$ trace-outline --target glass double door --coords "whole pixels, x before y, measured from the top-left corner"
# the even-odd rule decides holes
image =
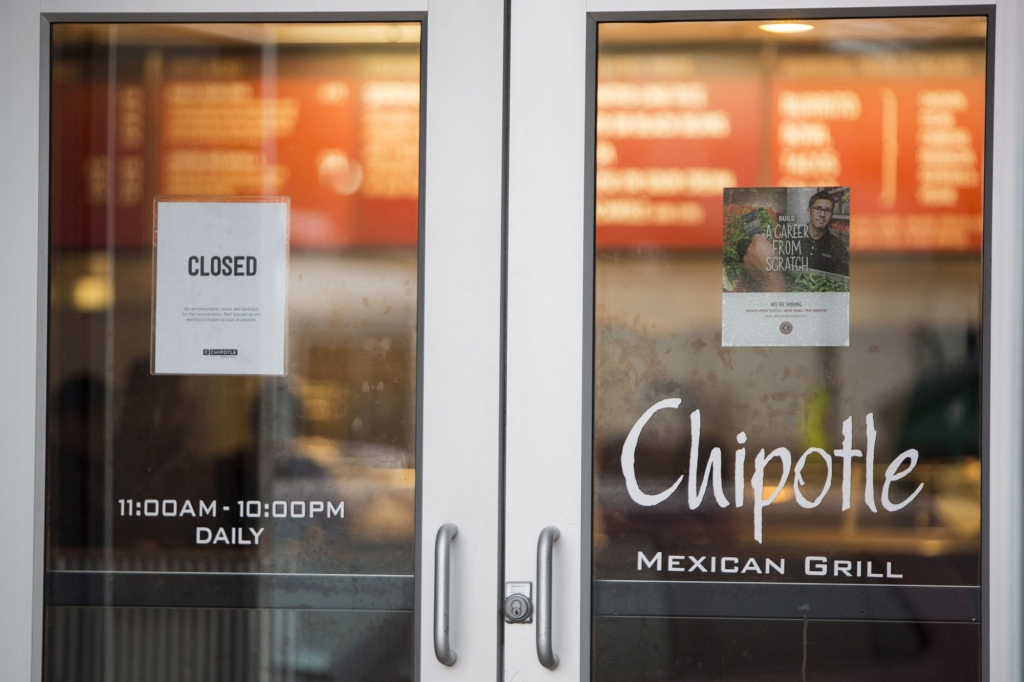
[[[1013,469],[985,449],[1008,428],[989,411],[1015,389],[984,370],[1005,348],[993,343],[991,310],[1016,290],[990,256],[1007,238],[992,223],[993,16],[989,9],[850,12],[800,10],[802,18],[690,14],[611,13],[630,8],[561,4],[440,2],[336,21],[171,22],[51,20],[49,38],[49,269],[43,678],[49,680],[504,680],[865,679],[980,680],[997,656],[983,637],[993,547],[986,545],[988,477]]]

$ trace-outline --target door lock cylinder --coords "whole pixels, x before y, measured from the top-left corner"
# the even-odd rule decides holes
[[[532,582],[508,582],[505,589],[504,612],[506,623],[512,624],[519,623],[528,623],[532,622],[533,607],[532,602]]]

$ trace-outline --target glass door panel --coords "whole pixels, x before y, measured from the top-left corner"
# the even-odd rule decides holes
[[[45,679],[413,679],[415,622],[420,136],[420,25],[416,23],[306,24],[205,24],[54,24],[52,35],[51,201],[45,650]],[[290,199],[290,250],[287,257],[287,370],[282,377],[232,371],[230,356],[217,368],[177,375],[152,371],[155,197],[232,206],[268,196]],[[195,325],[243,325],[222,308],[202,307]],[[204,268],[222,254],[205,253]]]
[[[987,26],[986,16],[602,24],[597,27],[594,290],[592,675],[595,680],[738,679],[981,679],[983,330]]]

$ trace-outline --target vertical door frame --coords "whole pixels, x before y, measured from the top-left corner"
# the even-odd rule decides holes
[[[590,679],[593,347],[593,186],[596,102],[596,24],[600,21],[641,21],[814,16],[867,16],[875,10],[886,15],[948,12],[997,15],[988,38],[996,43],[988,73],[987,149],[986,224],[984,327],[987,388],[982,440],[987,442],[983,484],[983,679],[1019,679],[1023,671],[1019,643],[1022,632],[1022,522],[1024,487],[1020,417],[1024,412],[1024,366],[1019,351],[1024,335],[1024,279],[1019,272],[1024,253],[1021,187],[1024,176],[1024,138],[1015,113],[1021,109],[1024,13],[1014,1],[873,0],[819,1],[783,0],[753,11],[743,0],[579,0],[560,4],[557,10],[541,0],[523,0],[513,9],[510,59],[509,264],[506,501],[506,572],[510,579],[528,579],[538,529],[554,523],[563,533],[555,549],[554,651],[566,654],[553,674],[542,670],[532,652],[532,630],[506,625],[506,677],[525,672],[527,679]],[[565,481],[579,480],[579,493],[564,490]],[[560,93],[557,107],[551,106],[550,93]],[[563,481],[560,495],[548,481]]]
[[[418,566],[418,680],[473,682],[499,678],[501,654],[500,600],[501,430],[503,209],[505,72],[505,9],[503,0],[430,0],[425,155],[424,217],[425,281],[421,296],[424,305],[422,459],[426,464],[419,486],[425,502],[418,517],[421,537]],[[450,522],[459,528],[451,550],[450,640],[458,661],[449,667],[438,662],[433,649],[434,539],[441,525]]]
[[[588,679],[589,643],[580,624],[589,622],[589,581],[581,581],[582,557],[589,557],[589,530],[585,526],[589,482],[584,480],[584,464],[590,454],[581,448],[584,419],[584,248],[586,82],[587,0],[515,0],[510,16],[507,293],[505,415],[505,580],[535,582],[538,536],[546,526],[556,526],[561,533],[552,550],[552,646],[561,663],[553,671],[543,668],[537,658],[535,636],[537,623],[504,625],[504,679],[520,681]]]

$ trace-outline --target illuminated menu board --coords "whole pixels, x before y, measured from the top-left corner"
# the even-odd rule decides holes
[[[714,249],[721,247],[721,191],[728,186],[849,186],[857,198],[857,212],[847,217],[837,210],[836,229],[851,229],[853,251],[979,251],[982,241],[982,188],[985,104],[984,50],[976,49],[872,57],[812,54],[778,56],[770,68],[751,55],[746,63],[718,69],[687,55],[662,56],[602,55],[598,89],[596,200],[597,246]]]
[[[723,187],[757,185],[760,160],[758,150],[762,122],[758,109],[763,83],[748,67],[710,76],[698,73],[693,58],[675,55],[641,60],[631,56],[606,56],[600,60],[597,112],[596,180],[596,217],[599,247],[658,245],[664,247],[715,248],[721,245],[722,191]]]
[[[857,212],[850,218],[852,250],[979,250],[982,243],[982,194],[985,92],[983,53],[974,60],[960,52],[934,55],[882,59],[801,57],[784,59],[772,84],[773,185],[790,186],[849,184],[857,197]]]
[[[264,79],[256,56],[201,57],[171,54],[159,59],[125,56],[112,98],[106,81],[55,64],[53,103],[55,154],[53,200],[62,206],[55,212],[54,241],[61,246],[97,247],[107,243],[110,229],[118,246],[152,246],[152,198],[157,195],[288,196],[292,204],[291,246],[410,246],[416,244],[418,228],[419,112],[420,89],[417,53],[399,54],[280,56],[278,72]]]
[[[56,63],[53,70],[51,116],[53,136],[51,164],[51,226],[54,245],[85,248],[102,248],[107,242],[108,231],[112,229],[118,241],[135,245],[152,244],[152,229],[144,203],[149,177],[146,171],[146,93],[139,76],[127,77],[111,91],[105,82],[92,80],[82,73],[81,65]],[[109,117],[105,114],[112,103],[114,116]],[[112,117],[114,125],[113,135],[109,134]]]

